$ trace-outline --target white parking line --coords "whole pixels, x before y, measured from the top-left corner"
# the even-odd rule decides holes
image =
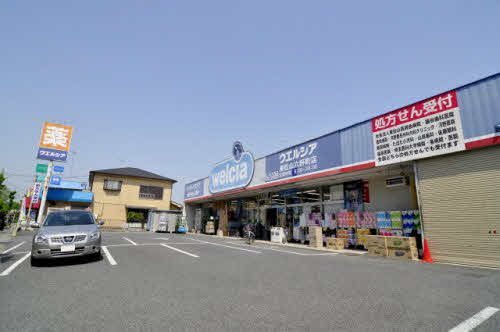
[[[155,238],[153,239],[160,240],[169,240],[169,238]]]
[[[500,310],[500,309],[492,307],[486,307],[486,308],[479,312],[478,313],[467,320],[461,323],[449,331],[450,332],[466,332],[471,331],[496,313]]]
[[[182,253],[192,257],[198,258],[200,257],[196,255],[179,249],[175,248],[165,244],[160,244],[163,246],[168,248]]]
[[[125,243],[127,244],[116,244],[106,245],[106,247],[123,247],[142,246],[148,246],[161,245],[161,243],[157,242],[155,243],[144,243],[133,245],[135,244],[131,244]],[[183,242],[171,242],[168,244],[179,244],[198,245],[202,245],[205,243],[201,243]]]
[[[31,255],[31,252],[28,252],[27,254],[15,262],[0,274],[0,276],[5,276],[7,275]]]
[[[126,237],[124,237],[122,238],[134,245],[137,245],[137,243],[133,241]]]
[[[3,254],[7,253],[19,247],[25,243],[25,241],[22,242],[15,246],[4,251]]]
[[[239,247],[229,246],[217,243],[210,242],[199,240],[194,239],[190,238],[186,238],[193,241],[197,241],[197,242],[209,244],[234,249],[260,254],[261,252],[249,249],[241,248]]]
[[[301,253],[293,251],[284,250],[280,249],[276,249],[275,247],[268,247],[270,248],[262,247],[255,247],[259,249],[278,251],[276,252],[280,252],[287,253],[298,255],[305,256],[323,256],[338,255],[338,253],[333,253],[335,252],[329,253],[330,252],[322,253]],[[237,245],[244,245],[242,244],[232,242],[226,242],[229,243]]]
[[[107,247],[105,246],[100,247],[102,248],[103,252],[104,252],[106,257],[111,265],[117,265],[117,263],[111,255]]]

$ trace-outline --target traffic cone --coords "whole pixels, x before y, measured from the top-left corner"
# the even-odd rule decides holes
[[[423,257],[422,261],[428,263],[433,263],[433,261],[430,252],[427,239],[424,239],[424,250]]]

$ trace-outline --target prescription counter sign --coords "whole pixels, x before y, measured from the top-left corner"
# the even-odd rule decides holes
[[[465,150],[460,110],[458,105],[456,91],[451,91],[394,111],[372,119],[372,135],[376,166],[385,165],[429,157]]]

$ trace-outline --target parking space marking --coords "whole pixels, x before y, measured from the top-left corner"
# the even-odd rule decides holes
[[[320,253],[301,253],[293,251],[284,250],[280,249],[276,249],[276,248],[271,246],[271,247],[268,248],[260,246],[254,246],[254,248],[262,249],[266,250],[270,250],[280,252],[294,254],[304,256],[330,256],[338,255],[338,253],[333,253],[335,252],[329,253],[330,252]],[[226,242],[229,243],[237,245],[244,245],[242,244],[232,242]]]
[[[463,322],[458,325],[448,332],[466,332],[471,331],[485,321],[498,312],[500,309],[493,307],[487,307],[470,318]]]
[[[159,238],[155,238],[153,239],[160,240],[169,240],[169,238],[163,238],[157,237]]]
[[[0,276],[6,276],[25,260],[30,257],[31,253],[32,252],[28,252],[27,254],[15,262],[0,274]]]
[[[25,254],[31,251],[24,251],[22,252],[14,252],[10,254],[13,255]]]
[[[117,263],[111,255],[107,247],[105,246],[103,246],[101,247],[105,255],[108,260],[108,262],[112,265],[117,265]]]
[[[4,251],[3,254],[7,253],[19,247],[25,243],[25,241],[22,241],[22,242],[15,246]]]
[[[187,255],[195,258],[199,258],[200,257],[196,255],[179,249],[165,244],[160,244],[163,246],[176,251]]]
[[[137,245],[137,243],[126,237],[122,237],[123,239],[129,242],[134,245]]]
[[[197,241],[197,242],[209,244],[234,249],[250,252],[260,254],[261,252],[254,250],[237,247],[224,245],[222,244],[210,242],[199,240],[194,239],[190,238],[186,238],[193,241]]]

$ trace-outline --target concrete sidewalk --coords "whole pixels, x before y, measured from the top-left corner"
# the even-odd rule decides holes
[[[305,249],[314,250],[324,252],[331,252],[349,255],[366,255],[367,253],[366,251],[353,249],[335,250],[324,248],[320,248],[310,247],[306,245],[295,244],[287,243],[284,244],[280,243],[275,243],[270,241],[260,240],[255,240],[255,243],[267,244],[285,247]],[[234,240],[238,240],[240,241],[244,239],[240,237],[224,236],[211,235],[199,233],[186,233],[190,234],[208,237],[217,238],[224,238]]]

